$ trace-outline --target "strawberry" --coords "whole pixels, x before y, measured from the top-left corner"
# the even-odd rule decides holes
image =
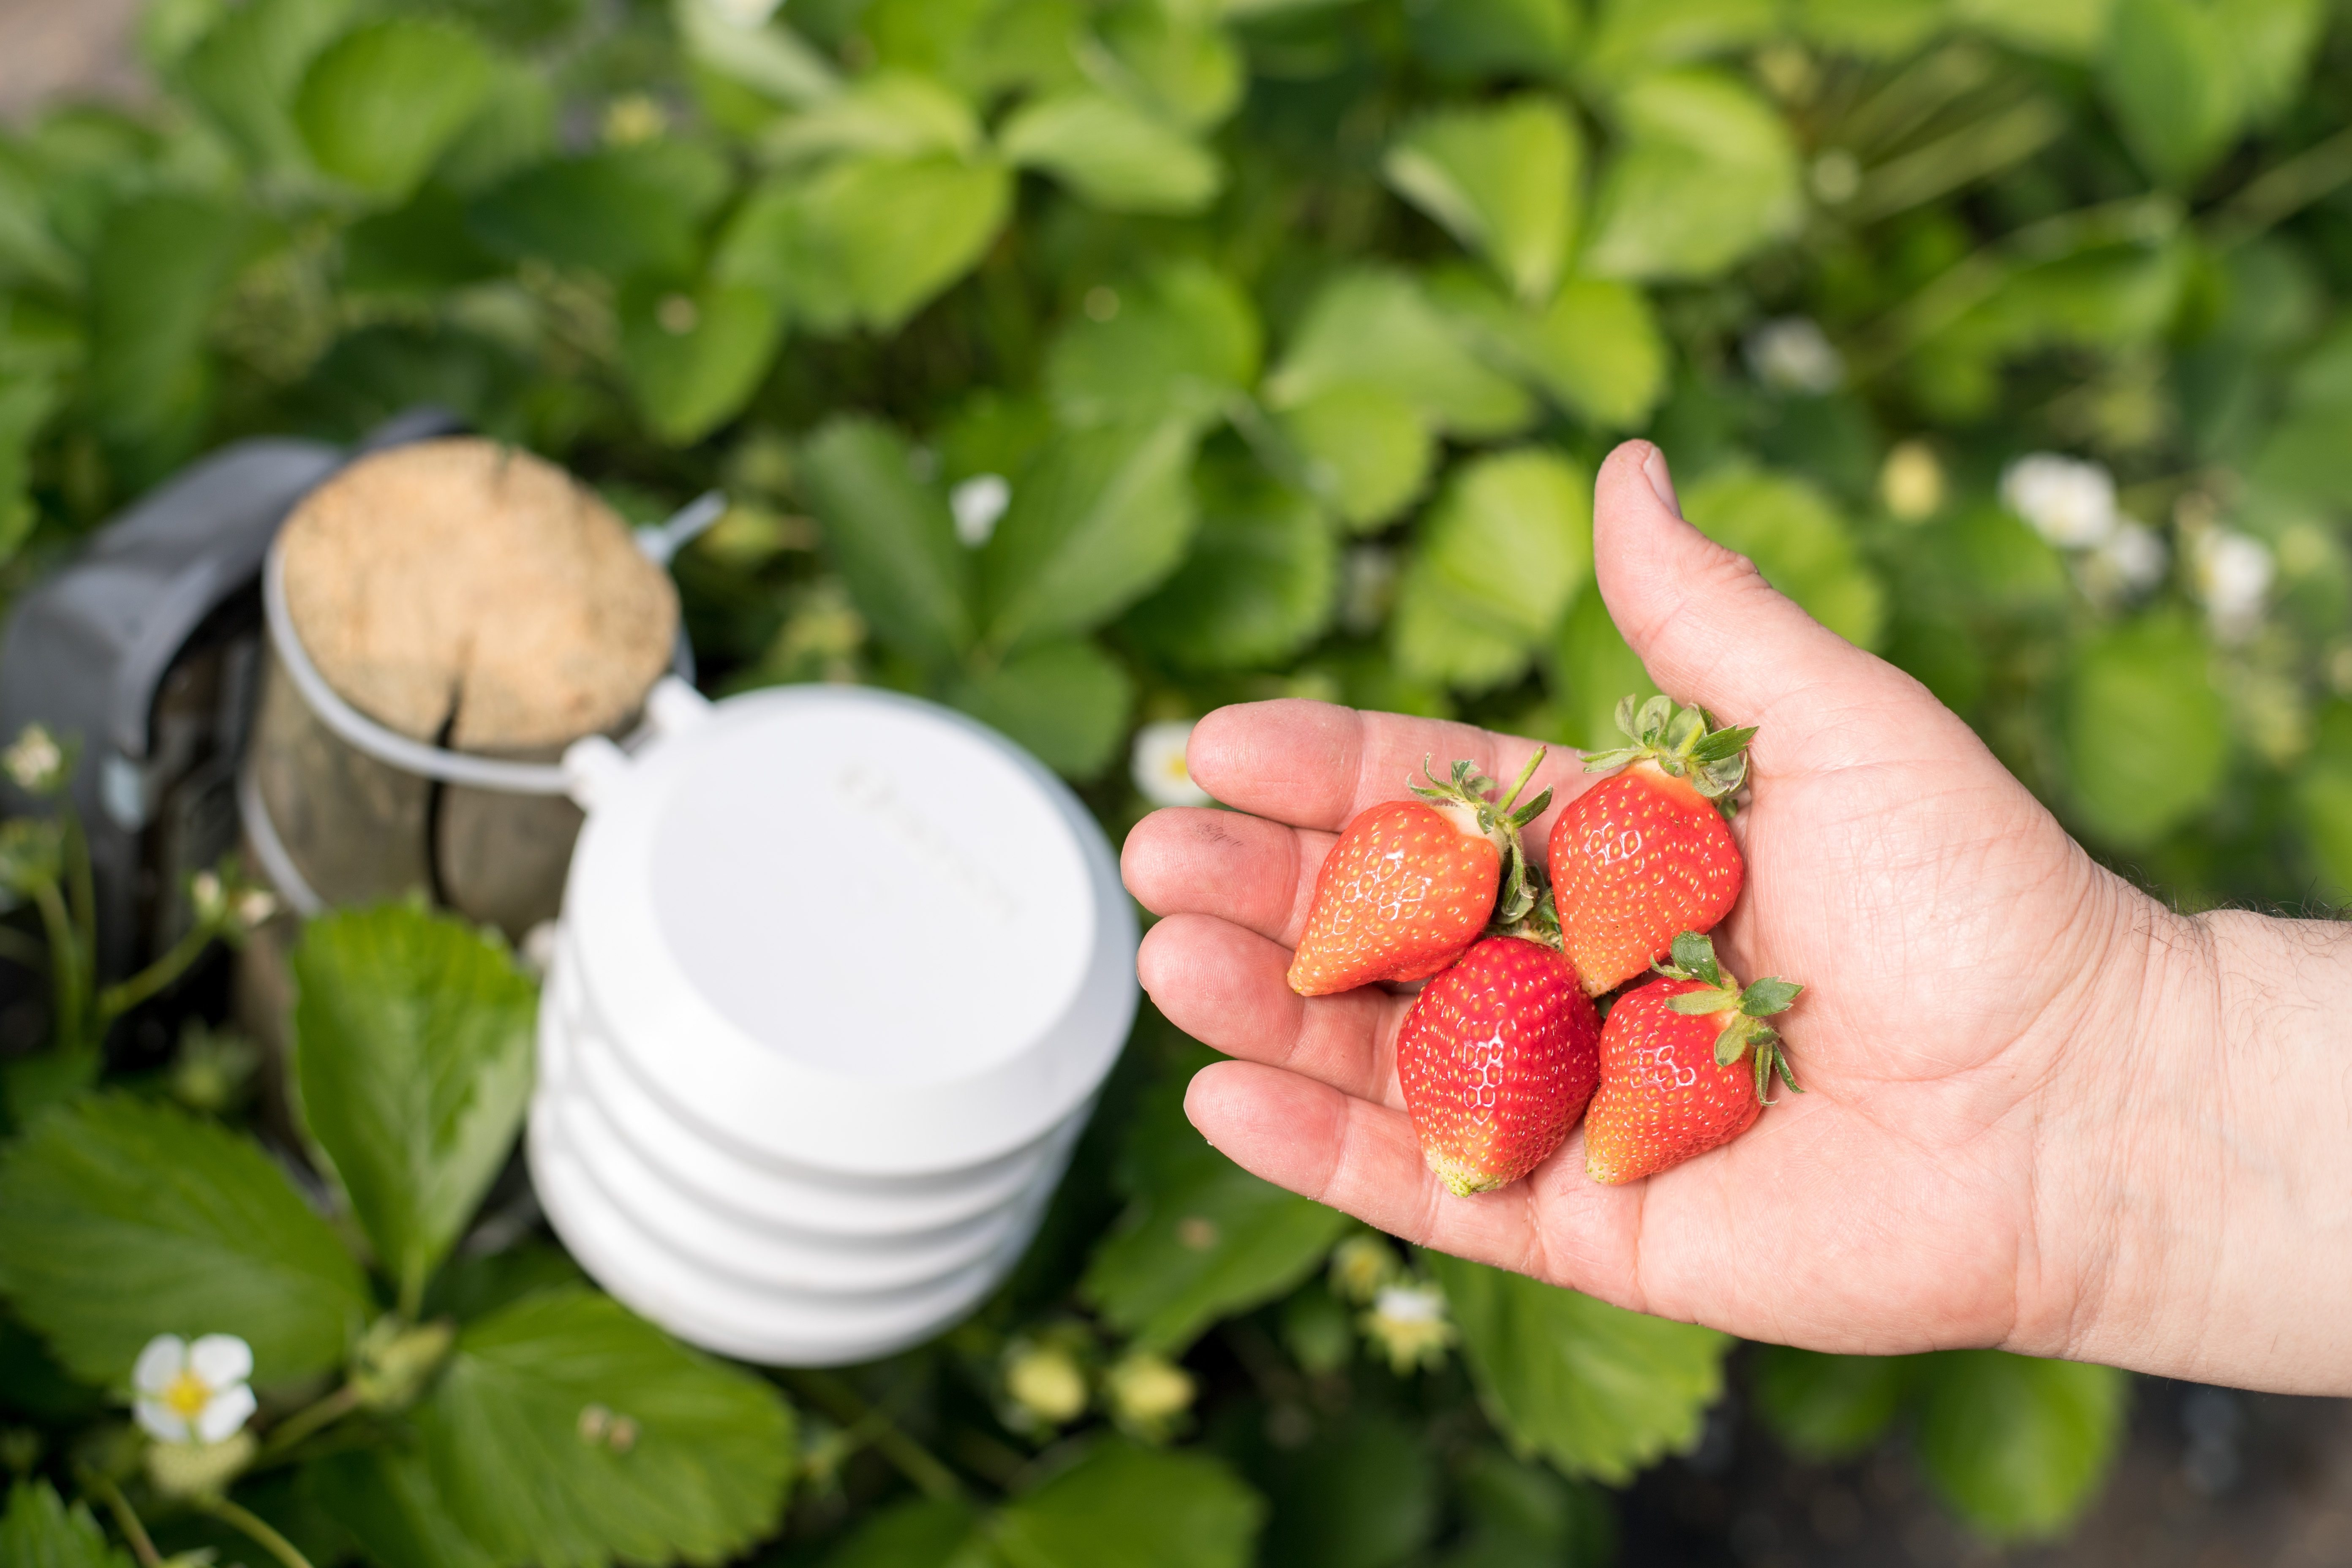
[[[1759,1117],[1773,1073],[1797,1090],[1778,1032],[1761,1019],[1786,1010],[1803,987],[1785,980],[1763,978],[1743,989],[1720,968],[1707,937],[1685,931],[1673,942],[1673,961],[1656,979],[1621,996],[1610,1011],[1601,1039],[1601,1084],[1590,1105],[1585,1133],[1587,1171],[1597,1183],[1622,1184],[1654,1173],[1738,1137]]]
[[[1599,1074],[1601,1020],[1562,955],[1537,941],[1505,935],[1482,939],[1421,992],[1400,1029],[1396,1066],[1406,1105],[1428,1163],[1451,1191],[1461,1196],[1502,1186],[1525,1175],[1560,1145],[1591,1098]]]
[[[1350,822],[1321,864],[1304,933],[1287,974],[1292,988],[1303,995],[1322,995],[1384,980],[1423,979],[1451,964],[1498,913],[1507,921],[1523,917],[1535,902],[1518,829],[1549,804],[1549,788],[1514,812],[1513,804],[1546,753],[1539,747],[1501,802],[1488,800],[1489,781],[1469,762],[1455,762],[1449,781],[1440,782],[1423,766],[1427,785],[1412,785],[1416,799],[1383,803],[1360,813]]]
[[[1548,865],[1564,948],[1591,994],[1606,992],[1666,957],[1677,931],[1710,930],[1730,910],[1743,885],[1744,865],[1719,805],[1737,791],[1748,774],[1745,749],[1754,729],[1711,729],[1706,712],[1656,696],[1637,711],[1630,696],[1618,706],[1617,722],[1633,744],[1586,757],[1587,772],[1623,768],[1566,805],[1552,829],[1548,845]]]

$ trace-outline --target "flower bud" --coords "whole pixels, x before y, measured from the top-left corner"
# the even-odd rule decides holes
[[[413,1403],[446,1356],[454,1340],[455,1327],[445,1320],[412,1326],[389,1314],[375,1321],[362,1340],[351,1375],[351,1384],[362,1407],[373,1410],[399,1410]]]
[[[1340,1242],[1330,1256],[1330,1288],[1343,1300],[1359,1304],[1370,1302],[1398,1273],[1398,1260],[1394,1248],[1381,1237],[1360,1232]]]
[[[1045,1426],[1063,1426],[1083,1414],[1088,1399],[1085,1374],[1075,1357],[1060,1345],[1017,1341],[1007,1351],[1003,1368],[1005,1393],[1023,1413]]]
[[[1156,1354],[1135,1351],[1115,1364],[1106,1375],[1105,1387],[1109,1410],[1121,1426],[1148,1438],[1163,1437],[1192,1407],[1198,1390],[1192,1373]]]
[[[5,750],[0,752],[0,770],[24,792],[37,796],[50,796],[63,788],[71,773],[68,752],[44,725],[37,722],[26,725]]]
[[[154,1443],[146,1450],[145,1464],[150,1480],[160,1493],[175,1498],[205,1498],[220,1496],[249,1466],[258,1447],[251,1432],[240,1430],[219,1443]]]

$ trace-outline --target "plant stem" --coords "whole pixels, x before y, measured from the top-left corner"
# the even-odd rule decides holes
[[[64,810],[63,846],[68,879],[65,887],[79,939],[79,947],[94,980],[97,943],[97,918],[93,868],[85,829],[78,811]]]
[[[313,1568],[300,1551],[267,1522],[226,1497],[199,1500],[197,1506],[241,1531],[267,1550],[287,1568]]]
[[[2241,190],[2221,212],[2215,226],[2214,247],[2226,251],[2254,238],[2352,179],[2352,129],[2319,142],[2263,174]]]
[[[161,992],[181,976],[210,945],[216,932],[208,925],[200,923],[193,927],[166,953],[137,973],[100,992],[97,1001],[97,1027],[101,1031],[115,1019]]]
[[[83,1016],[88,990],[74,924],[56,881],[44,881],[32,890],[47,933],[52,973],[55,1037],[59,1047],[71,1050],[86,1044]]]
[[[116,1482],[104,1476],[86,1472],[83,1478],[85,1485],[96,1492],[108,1508],[121,1531],[128,1542],[141,1568],[161,1568],[161,1557],[138,1516]]]
[[[358,1389],[349,1384],[284,1418],[272,1430],[256,1456],[256,1464],[268,1463],[280,1457],[294,1447],[359,1407]]]
[[[812,1371],[799,1371],[786,1374],[793,1388],[851,1429],[869,1430],[873,1447],[931,1499],[949,1500],[961,1496],[965,1489],[950,1468],[909,1436],[880,1410],[869,1406],[852,1390],[831,1374]]]

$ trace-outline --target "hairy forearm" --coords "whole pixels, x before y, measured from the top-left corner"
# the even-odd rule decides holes
[[[2062,1352],[2200,1381],[2312,1394],[2352,1393],[2352,926],[2226,911],[2186,919],[2149,907],[2139,921],[2138,994],[2112,1039],[2085,1039],[2072,1132],[2086,1159],[2052,1161],[2074,1212],[2066,1246],[2082,1260]]]

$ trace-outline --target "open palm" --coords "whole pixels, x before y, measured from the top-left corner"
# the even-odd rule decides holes
[[[2100,1274],[2097,1200],[2115,1148],[2105,1104],[2147,986],[2143,955],[2169,915],[2094,863],[1969,731],[1915,680],[1829,632],[1676,515],[1654,447],[1632,442],[1605,464],[1596,491],[1599,585],[1617,624],[1663,690],[1759,731],[1752,752],[1752,800],[1735,823],[1748,865],[1747,890],[1716,940],[1740,981],[1777,973],[1809,987],[1783,1027],[1802,1096],[1782,1095],[1745,1137],[1646,1181],[1609,1188],[1587,1178],[1580,1131],[1523,1183],[1467,1199],[1450,1195],[1424,1166],[1399,1094],[1392,1042],[1411,998],[1374,987],[1311,1001],[1290,993],[1284,973],[1335,831],[1363,807],[1400,796],[1426,755],[1513,777],[1537,742],[1457,725],[1287,700],[1224,709],[1201,721],[1188,756],[1195,781],[1236,811],[1163,810],[1137,826],[1123,854],[1128,886],[1162,919],[1144,940],[1142,984],[1174,1024],[1234,1058],[1198,1075],[1186,1103],[1202,1133],[1244,1167],[1415,1242],[1573,1287],[1618,1304],[1782,1342],[1878,1354],[1969,1343],[2066,1354]],[[1566,800],[1590,783],[1562,748],[1538,776]],[[1528,833],[1539,857],[1549,814]]]

